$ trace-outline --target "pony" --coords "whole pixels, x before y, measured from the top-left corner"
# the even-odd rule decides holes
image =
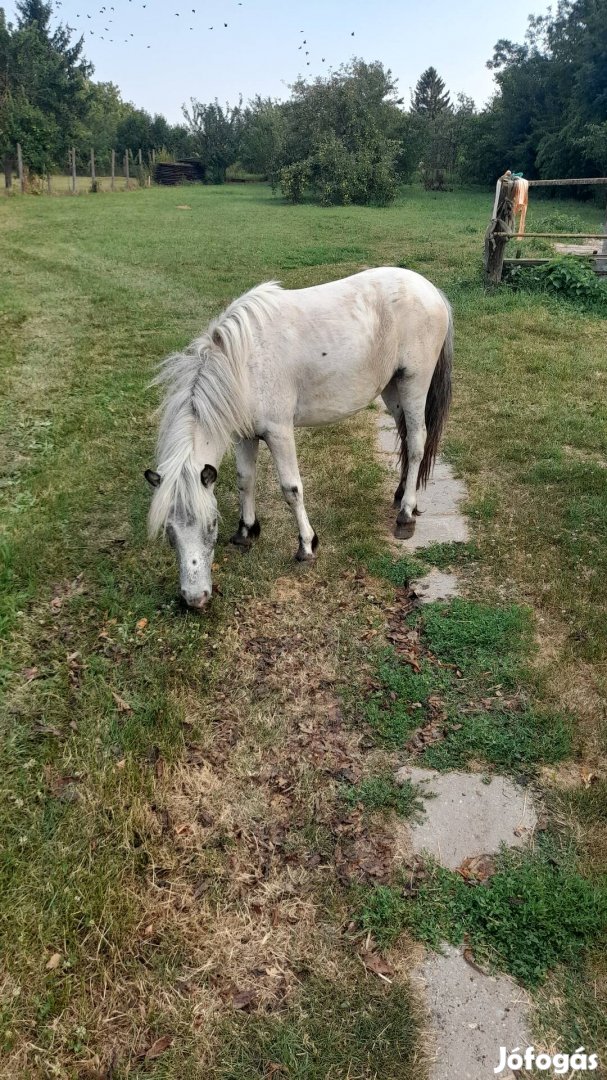
[[[150,538],[163,532],[176,552],[182,596],[190,608],[204,608],[212,593],[211,571],[219,527],[215,486],[221,461],[232,441],[235,447],[241,520],[231,542],[245,550],[261,534],[255,508],[256,465],[260,439],[269,447],[284,497],[297,523],[299,542],[296,558],[303,562],[315,559],[319,541],[306,512],[294,434],[294,428],[330,424],[361,411],[380,395],[394,419],[400,439],[400,482],[394,496],[397,509],[395,536],[409,538],[415,529],[417,490],[428,482],[450,405],[453,346],[453,317],[447,298],[423,276],[408,270],[383,266],[313,287],[286,291],[275,280],[261,284],[232,302],[187,348],[166,358],[154,382],[165,387],[157,444],[156,469],[147,469],[144,475],[154,490],[148,518]]]

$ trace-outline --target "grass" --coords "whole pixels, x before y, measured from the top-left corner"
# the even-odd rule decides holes
[[[418,1019],[412,1012],[409,998],[398,988],[365,984],[353,992],[313,977],[303,984],[296,1014],[288,1019],[277,1017],[247,1018],[232,1027],[224,1045],[216,1075],[224,1080],[253,1080],[267,1077],[271,1068],[297,1080],[323,1080],[348,1076],[363,1077],[376,1080],[389,1076],[396,1079],[412,1075],[416,1066],[412,1050]]]
[[[343,789],[342,796],[347,803],[352,806],[361,805],[370,811],[395,811],[399,816],[407,818],[413,817],[421,811],[423,805],[416,786],[409,781],[399,784],[395,782],[391,773],[372,776]]]
[[[456,395],[447,451],[469,484],[475,548],[427,551],[420,563],[462,566],[478,593],[475,606],[427,614],[427,642],[463,671],[463,680],[427,659],[419,674],[382,652],[379,687],[370,698],[367,717],[389,748],[399,747],[426,713],[433,693],[460,704],[541,661],[548,670],[542,681],[530,674],[516,723],[531,724],[525,754],[534,765],[555,758],[547,716],[575,714],[574,753],[594,771],[602,768],[604,748],[600,719],[607,669],[605,402],[604,320],[556,298],[504,290],[487,296],[478,269],[492,193],[427,194],[408,189],[389,210],[283,206],[264,185],[230,185],[75,198],[7,198],[0,203],[3,279],[0,346],[1,514],[0,675],[3,693],[0,792],[3,869],[0,910],[4,972],[0,999],[1,1075],[11,1078],[102,1070],[183,1080],[250,1075],[276,1060],[290,1076],[417,1076],[420,1032],[405,970],[387,990],[364,971],[340,929],[349,918],[347,890],[332,868],[339,826],[333,778],[354,761],[364,784],[386,773],[386,751],[364,751],[340,717],[340,689],[373,680],[366,633],[382,619],[356,574],[361,564],[403,586],[414,571],[387,558],[382,534],[382,472],[373,457],[370,413],[334,428],[299,434],[299,452],[309,514],[322,543],[315,568],[294,567],[295,532],[263,453],[258,486],[262,541],[246,559],[224,545],[237,516],[233,463],[221,469],[217,593],[205,619],[180,613],[172,553],[144,538],[148,496],[141,474],[153,461],[155,393],[147,388],[155,362],[193,337],[230,299],[258,281],[279,277],[288,288],[315,284],[373,265],[406,263],[446,289],[455,306],[457,333]],[[583,962],[574,948],[565,995],[559,966],[544,984],[546,1024],[582,1031],[588,998],[584,970],[600,985],[606,969],[598,947]],[[485,713],[501,723],[500,710],[476,709],[444,742],[463,760],[495,744]],[[605,863],[596,817],[573,794],[567,812],[583,835],[583,882],[591,881]],[[578,902],[584,941],[593,919],[588,890],[576,880],[563,894],[564,915]],[[377,852],[388,825],[361,823],[362,841]],[[246,1016],[233,1007],[234,995],[253,986],[260,1003]],[[533,658],[526,608],[537,611],[544,641]],[[511,727],[509,747],[495,752],[500,767],[516,767],[517,735]],[[601,212],[562,201],[558,206],[595,227]],[[143,1056],[164,1036],[173,1041],[157,1059]]]
[[[405,746],[417,728],[428,723],[438,725],[438,738],[423,751],[423,765],[442,770],[465,767],[472,762],[482,762],[507,773],[534,772],[542,764],[555,764],[570,756],[572,745],[572,724],[569,715],[532,699],[539,689],[537,677],[529,665],[534,648],[531,611],[518,605],[499,606],[458,598],[447,604],[439,602],[428,605],[409,619],[419,635],[421,646],[416,668],[402,662],[393,648],[376,652],[374,673],[375,688],[365,699],[361,714],[381,744],[396,748]],[[389,566],[386,576],[398,579],[400,570]]]
[[[497,862],[495,873],[486,884],[471,886],[457,873],[438,866],[433,867],[411,899],[399,887],[380,886],[368,893],[360,915],[362,927],[371,932],[378,941],[388,944],[405,928],[435,949],[445,941],[458,945],[466,938],[474,950],[477,960],[507,972],[527,986],[538,986],[552,968],[577,960],[581,951],[590,945],[600,945],[605,939],[607,924],[607,877],[598,886],[583,878],[565,856],[556,858],[550,844],[543,844],[534,853],[504,852]]]
[[[519,605],[497,606],[460,598],[456,598],[447,605],[439,602],[425,606],[421,622],[423,634],[431,651],[447,663],[455,666],[469,683],[483,681],[486,686],[498,684],[506,689],[514,689],[521,680],[523,663],[528,660],[532,643],[533,625],[530,612]]]

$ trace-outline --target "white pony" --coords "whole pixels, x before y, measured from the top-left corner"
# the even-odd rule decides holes
[[[241,520],[231,542],[247,548],[261,531],[255,512],[256,463],[260,438],[269,446],[285,498],[298,524],[300,561],[313,560],[319,542],[305,510],[293,428],[329,424],[357,413],[381,394],[395,420],[401,440],[401,481],[394,498],[399,508],[395,536],[410,537],[415,527],[416,489],[427,481],[450,404],[453,341],[451,308],[443,294],[426,279],[411,271],[383,266],[333,282],[299,290],[283,290],[276,281],[260,285],[233,302],[184,352],[169,356],[155,382],[166,384],[157,449],[157,471],[146,470],[145,477],[155,490],[149,514],[150,536],[164,530],[178,558],[182,596],[190,607],[203,608],[212,593],[211,570],[217,535],[217,507],[214,488],[220,463],[231,441],[235,443]]]

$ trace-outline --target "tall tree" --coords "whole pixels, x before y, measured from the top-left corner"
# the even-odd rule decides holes
[[[70,141],[76,137],[87,107],[87,78],[92,70],[82,56],[83,40],[72,42],[70,31],[61,24],[52,29],[52,5],[41,0],[18,0],[16,27],[7,22],[4,11],[0,11],[0,150],[11,166],[10,157],[16,142],[21,142],[26,164],[35,171],[47,169],[63,160]]]
[[[222,107],[217,100],[206,105],[192,98],[190,110],[184,106],[183,113],[189,128],[195,150],[208,171],[208,175],[214,183],[225,183],[227,168],[236,162],[239,156],[240,138],[242,127],[242,112],[241,103],[233,108],[228,105]]]
[[[415,112],[434,120],[437,116],[450,108],[450,94],[446,91],[444,82],[434,67],[430,66],[422,73],[417,82],[413,95],[412,107]]]
[[[505,40],[498,41],[488,67],[495,72],[497,91],[484,116],[487,136],[478,169],[493,179],[508,165],[522,170],[531,178],[538,176],[570,177],[603,174],[607,167],[605,148],[607,144],[607,0],[560,0],[555,13],[530,18],[525,41],[520,44]]]

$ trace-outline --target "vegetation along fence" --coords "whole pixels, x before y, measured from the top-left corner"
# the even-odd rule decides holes
[[[549,258],[505,258],[506,245],[509,241],[539,238],[545,239],[599,241],[591,250],[571,252],[577,257],[592,260],[591,264],[596,274],[607,275],[607,209],[603,233],[580,233],[525,232],[525,223],[528,189],[542,187],[603,185],[607,187],[607,177],[568,179],[523,180],[508,170],[497,181],[495,198],[491,220],[485,234],[484,261],[486,284],[495,285],[500,283],[505,268],[516,266],[534,266],[549,262]],[[520,222],[516,226],[517,216]]]

